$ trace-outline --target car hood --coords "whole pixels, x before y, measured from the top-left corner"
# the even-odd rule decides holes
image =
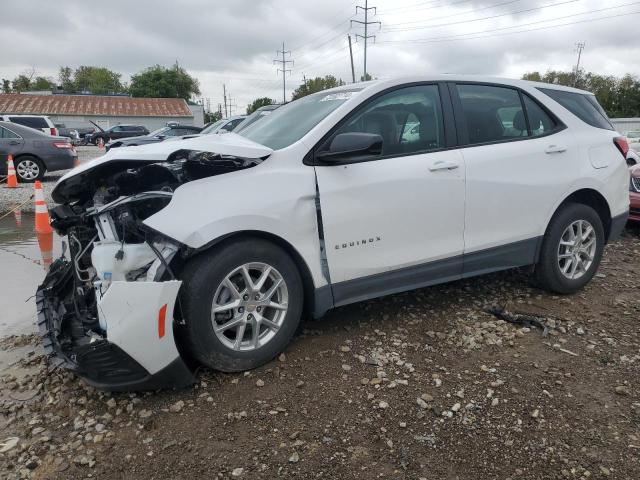
[[[131,147],[125,146],[110,150],[104,155],[82,164],[64,175],[57,183],[52,192],[52,199],[57,203],[64,203],[72,201],[94,184],[94,180],[121,171],[138,166],[166,161],[173,154],[183,150],[206,152],[249,159],[263,159],[271,155],[273,150],[239,135],[231,133],[226,135],[205,135],[188,139],[169,142],[161,142]]]
[[[155,136],[141,135],[143,136],[138,136],[126,137],[118,139],[113,140],[108,143],[127,143],[131,141],[157,141],[161,140],[157,137]]]

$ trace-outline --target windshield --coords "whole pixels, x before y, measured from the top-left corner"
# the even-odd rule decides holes
[[[242,136],[275,150],[287,147],[299,140],[328,115],[363,88],[353,88],[348,90],[342,90],[331,92],[321,92],[301,98],[277,109],[267,116],[243,129]]]
[[[169,128],[171,127],[162,127],[148,134],[150,136],[157,136],[161,135],[165,132],[171,129]]]
[[[221,125],[225,124],[228,121],[225,119],[221,119],[223,120],[219,120],[216,122],[203,129],[200,133],[203,134],[208,134],[213,132],[218,129]]]

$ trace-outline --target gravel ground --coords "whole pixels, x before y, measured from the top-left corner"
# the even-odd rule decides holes
[[[22,211],[33,211],[34,207],[34,203],[28,201],[33,194],[33,184],[20,184],[19,188],[13,189],[4,188],[4,185],[0,185],[0,215],[11,210],[24,202],[28,202],[22,207]],[[49,206],[52,206],[51,192],[59,178],[65,174],[68,170],[50,172],[46,174],[42,182],[46,201]],[[105,152],[94,146],[80,146],[75,148],[77,149],[79,158],[81,163],[102,155]]]
[[[484,480],[489,479],[640,479],[640,228],[628,228],[621,241],[607,247],[599,274],[584,290],[573,296],[555,296],[529,286],[527,272],[516,270],[409,292],[337,309],[319,321],[309,321],[285,353],[262,368],[239,375],[199,370],[197,386],[183,391],[111,395],[95,391],[69,373],[51,366],[38,353],[36,336],[12,337],[0,342],[0,350],[23,352],[20,362],[0,376],[0,475],[9,478],[84,478],[117,479],[140,478],[225,478],[256,479],[263,478]],[[505,322],[487,311],[493,306],[502,307],[516,323]]]

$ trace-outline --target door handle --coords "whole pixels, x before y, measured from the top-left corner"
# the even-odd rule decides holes
[[[562,153],[566,151],[566,147],[555,145],[550,145],[545,149],[545,153],[549,154],[558,153]]]
[[[459,164],[451,161],[446,161],[440,160],[442,161],[437,161],[432,164],[429,166],[429,170],[433,172],[433,171],[448,170],[453,170],[459,168]]]

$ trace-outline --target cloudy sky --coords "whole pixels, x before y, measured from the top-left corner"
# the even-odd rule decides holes
[[[283,41],[294,62],[291,75],[287,77],[287,96],[306,77],[331,74],[349,81],[351,76],[347,35],[363,34],[362,27],[349,21],[364,19],[361,10],[356,16],[356,5],[364,5],[364,0],[326,0],[320,1],[282,0],[148,0],[99,2],[82,0],[2,0],[0,77],[10,78],[33,68],[38,74],[56,79],[59,65],[86,65],[105,66],[123,74],[123,80],[152,64],[170,65],[177,61],[200,81],[202,96],[209,99],[213,109],[222,101],[222,83],[226,84],[240,114],[253,98],[265,96],[282,100],[282,79],[272,62]],[[530,70],[571,69],[576,60],[575,43],[586,42],[581,64],[586,70],[615,75],[630,73],[640,75],[640,44],[637,26],[640,19],[640,0],[369,0],[369,6],[377,6],[377,14],[369,19],[382,23],[370,26],[369,33],[377,36],[368,46],[368,72],[379,78],[418,72],[448,73],[473,73],[518,77]],[[353,43],[356,78],[363,74],[363,40]]]

